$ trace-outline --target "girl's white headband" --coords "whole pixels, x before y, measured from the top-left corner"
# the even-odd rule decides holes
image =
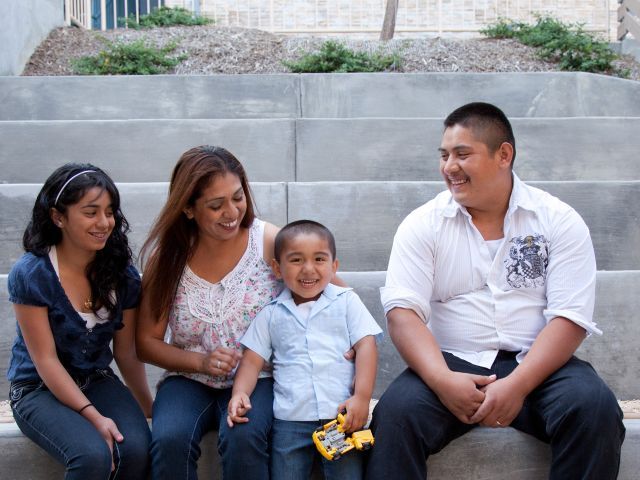
[[[70,182],[79,176],[88,173],[95,173],[95,170],[84,170],[70,177],[63,185],[57,195],[55,199],[54,206],[57,205],[59,199],[61,195]]]

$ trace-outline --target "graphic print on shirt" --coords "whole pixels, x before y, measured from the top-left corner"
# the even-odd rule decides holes
[[[536,234],[531,235],[514,237],[510,240],[509,258],[504,260],[507,272],[507,281],[510,286],[514,288],[531,288],[544,286],[548,261],[549,244],[544,235]]]

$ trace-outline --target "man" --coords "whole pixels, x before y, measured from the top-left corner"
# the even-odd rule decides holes
[[[409,367],[390,386],[375,409],[372,425],[376,441],[367,469],[367,479],[425,479],[427,472],[425,459],[477,425],[499,428],[511,426],[552,444],[551,479],[615,479],[625,430],[615,397],[589,364],[572,355],[588,333],[601,334],[592,320],[595,291],[596,266],[589,230],[579,215],[570,207],[549,194],[523,184],[511,170],[517,152],[511,126],[503,111],[487,103],[471,103],[457,109],[446,118],[440,153],[440,170],[448,189],[411,213],[397,229],[382,296],[390,337]]]

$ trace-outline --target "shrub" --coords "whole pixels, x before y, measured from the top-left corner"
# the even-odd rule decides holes
[[[621,74],[612,66],[612,61],[619,57],[609,48],[607,42],[599,40],[589,33],[584,31],[583,26],[567,24],[548,16],[540,16],[534,25],[517,22],[513,22],[503,19],[499,20],[496,24],[480,31],[485,35],[492,38],[514,38],[526,45],[537,47],[541,58],[557,62],[562,70],[592,72],[614,72]]]
[[[364,52],[355,52],[338,42],[334,41],[327,41],[323,43],[319,52],[314,54],[308,53],[303,55],[301,59],[296,62],[285,61],[282,63],[294,73],[325,73],[334,72],[338,73],[365,72],[376,72],[399,69],[400,59],[397,54],[389,55],[385,55],[378,53],[371,54]]]
[[[193,26],[196,25],[204,25],[213,23],[213,20],[203,17],[194,16],[190,11],[184,8],[178,7],[172,8],[163,6],[147,14],[139,17],[139,22],[136,22],[135,15],[131,15],[127,18],[120,18],[119,23],[135,29],[143,27],[145,28],[164,27],[179,25]]]
[[[101,51],[96,56],[85,56],[73,62],[73,67],[76,73],[83,75],[146,75],[164,73],[173,68],[186,58],[185,54],[175,57],[170,57],[169,54],[175,51],[178,43],[172,42],[161,48],[148,44],[143,38],[130,43],[118,42],[111,42],[103,38],[102,40],[106,45],[106,49]]]

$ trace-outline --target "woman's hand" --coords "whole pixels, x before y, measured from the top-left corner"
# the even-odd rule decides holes
[[[213,376],[226,376],[233,372],[242,357],[242,354],[236,350],[220,346],[218,346],[214,351],[203,356],[201,367],[201,372]]]

